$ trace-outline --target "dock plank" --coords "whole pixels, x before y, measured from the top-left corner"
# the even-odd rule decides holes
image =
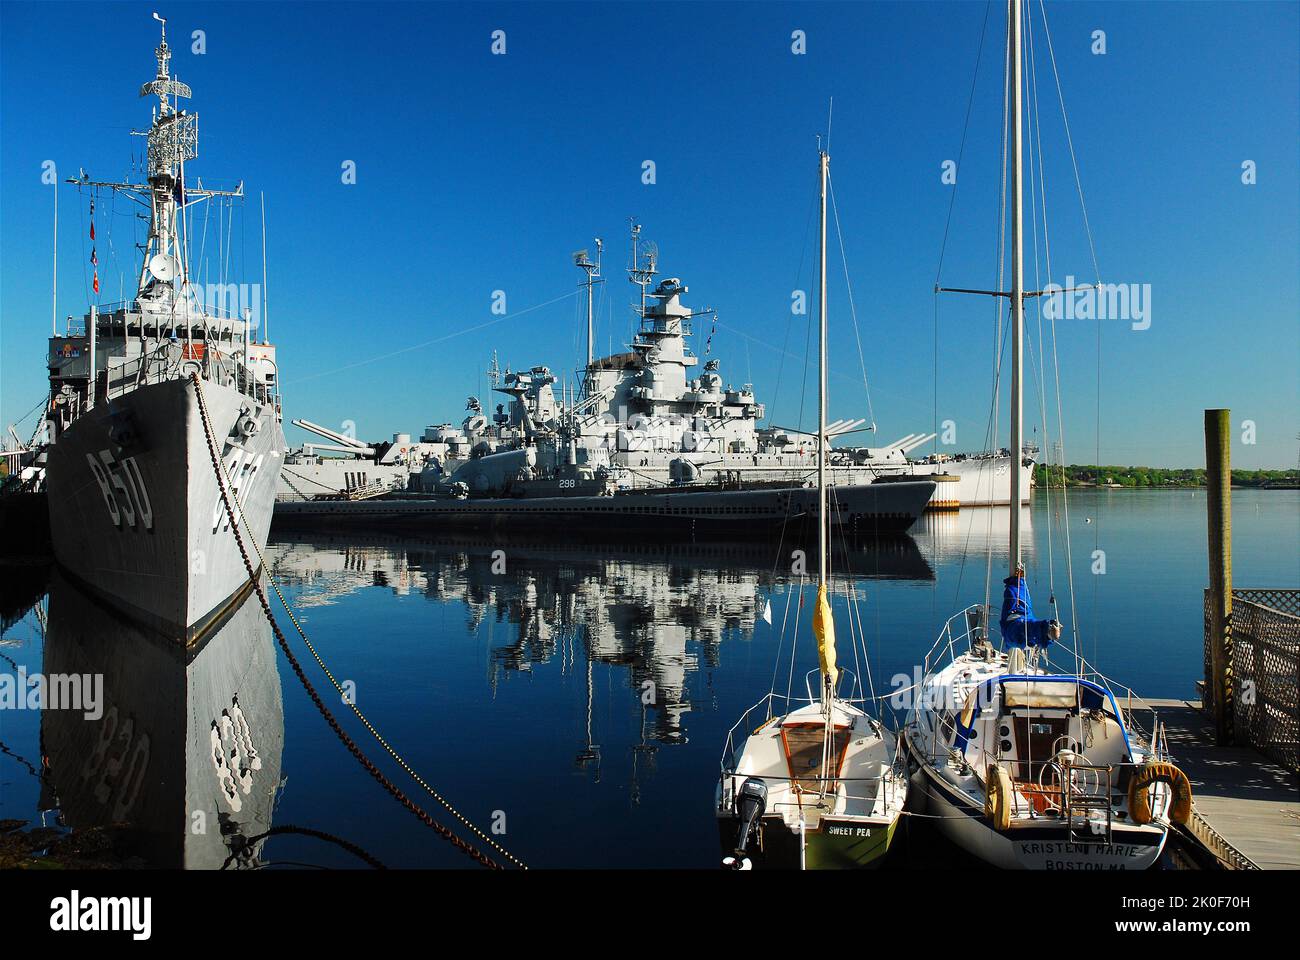
[[[1300,778],[1248,747],[1220,747],[1215,745],[1212,721],[1202,712],[1198,700],[1148,700],[1166,725],[1168,745],[1176,763],[1187,774],[1192,786],[1195,811],[1225,840],[1262,869],[1300,869]]]

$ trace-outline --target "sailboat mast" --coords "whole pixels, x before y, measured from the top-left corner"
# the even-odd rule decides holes
[[[1012,348],[1011,423],[1010,532],[1009,557],[1010,575],[1015,576],[1021,561],[1021,504],[1022,496],[1021,471],[1023,419],[1023,362],[1022,358],[1024,286],[1023,267],[1022,126],[1022,69],[1021,0],[1009,0],[1008,13],[1011,95],[1010,99],[1011,121],[1012,237],[1012,274],[1011,297]]]
[[[817,471],[818,491],[818,587],[825,587],[827,580],[827,531],[828,525],[825,474],[827,438],[826,434],[827,380],[826,370],[827,360],[826,334],[827,330],[827,293],[826,270],[827,238],[827,186],[829,155],[824,151],[819,151],[820,194],[819,318],[818,445],[818,467]]]

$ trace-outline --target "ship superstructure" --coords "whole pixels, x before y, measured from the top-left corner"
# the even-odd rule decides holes
[[[448,424],[428,428],[423,440],[447,443],[436,450],[419,483],[427,491],[459,481],[473,495],[510,493],[522,483],[546,478],[607,479],[618,488],[634,488],[699,483],[810,483],[817,467],[817,435],[761,423],[767,414],[751,383],[736,385],[725,380],[719,358],[702,359],[690,348],[694,322],[715,316],[713,309],[694,310],[683,301],[690,290],[679,277],[659,277],[657,247],[639,240],[640,225],[633,225],[630,280],[641,288],[638,328],[626,351],[595,358],[588,319],[588,363],[580,370],[576,396],[555,398],[556,375],[544,365],[505,375],[503,384],[493,389],[509,397],[489,419],[473,397],[459,433]],[[931,503],[934,508],[1007,503],[1013,459],[1009,451],[912,459],[908,455],[935,438],[935,434],[911,434],[885,444],[834,448],[827,453],[832,485],[867,484],[879,477],[912,476],[940,480]],[[827,436],[841,439],[873,426],[860,419],[839,419],[828,425]],[[1027,500],[1034,452],[1026,448],[1018,459]],[[593,279],[589,260],[582,261],[589,289]]]

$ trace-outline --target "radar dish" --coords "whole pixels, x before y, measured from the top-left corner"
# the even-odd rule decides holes
[[[169,255],[159,253],[150,258],[148,267],[150,274],[155,278],[164,282],[168,282],[176,278],[177,266],[175,258]]]
[[[657,263],[659,251],[657,245],[654,241],[645,241],[642,247],[643,255],[648,264],[650,270],[654,269]]]

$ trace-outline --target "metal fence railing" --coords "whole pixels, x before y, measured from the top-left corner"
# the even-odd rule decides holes
[[[1232,718],[1235,741],[1253,747],[1291,771],[1300,773],[1300,589],[1233,589],[1230,629],[1229,670],[1233,704]],[[1203,706],[1212,713],[1217,692],[1212,677],[1210,654],[1210,594],[1206,590],[1204,645],[1205,678]]]

